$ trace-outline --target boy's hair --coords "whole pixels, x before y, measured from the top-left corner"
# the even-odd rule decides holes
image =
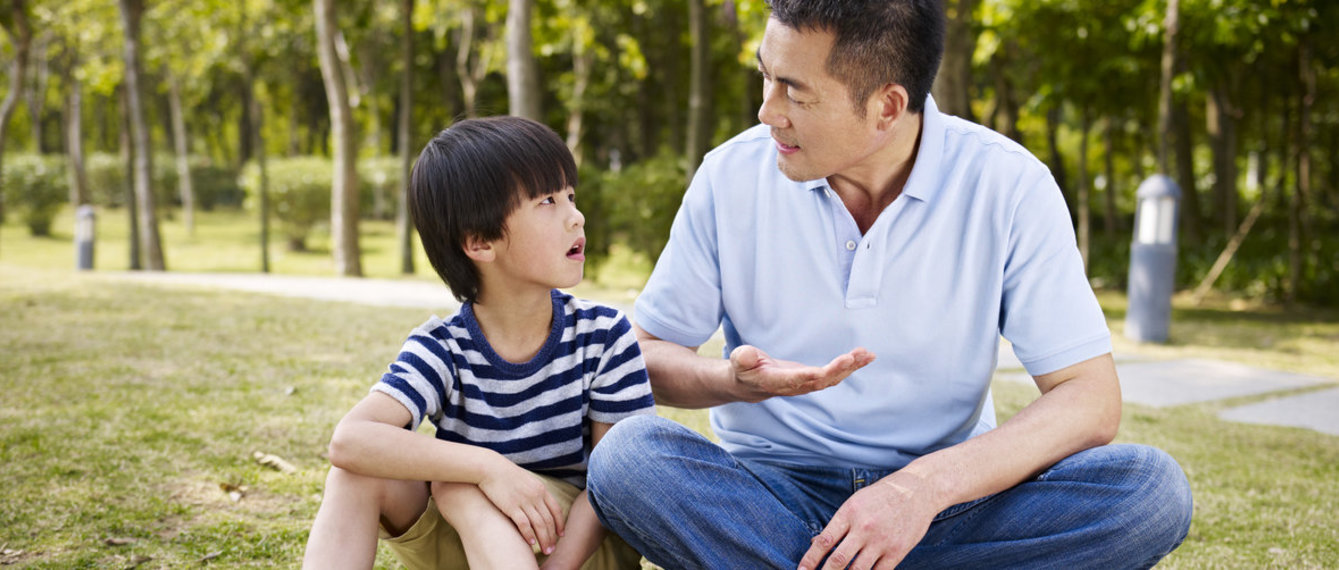
[[[863,117],[867,100],[877,89],[889,83],[901,84],[909,92],[909,111],[920,113],[933,83],[943,54],[946,22],[943,4],[938,0],[767,0],[772,9],[771,17],[790,28],[801,31],[821,30],[831,32],[836,38],[827,62],[827,71],[849,88],[858,114]]]
[[[413,169],[408,190],[408,206],[430,263],[460,302],[474,302],[478,299],[480,284],[479,270],[465,252],[466,241],[471,237],[489,241],[502,238],[506,234],[505,219],[525,199],[535,198],[578,185],[577,169],[572,155],[558,135],[546,126],[528,119],[508,116],[463,120],[438,133],[423,149]]]

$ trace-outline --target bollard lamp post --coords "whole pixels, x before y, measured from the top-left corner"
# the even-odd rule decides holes
[[[94,267],[95,208],[90,205],[81,205],[76,210],[75,230],[76,254],[76,269],[81,270],[90,270]]]
[[[1126,314],[1124,333],[1127,338],[1139,342],[1165,342],[1168,337],[1176,263],[1179,200],[1182,193],[1176,183],[1167,176],[1159,174],[1147,178],[1139,187],[1136,194],[1137,204],[1128,280],[1128,309]]]

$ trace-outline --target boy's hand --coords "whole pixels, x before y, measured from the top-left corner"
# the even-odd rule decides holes
[[[508,468],[496,470],[479,483],[479,487],[499,511],[512,520],[524,539],[531,545],[538,545],[544,554],[552,553],[558,539],[564,532],[564,518],[561,508],[541,480],[522,468],[507,462]]]

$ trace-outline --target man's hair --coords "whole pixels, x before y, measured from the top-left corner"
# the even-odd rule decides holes
[[[827,61],[827,72],[847,86],[850,91],[858,113],[863,116],[867,100],[877,89],[889,83],[901,84],[909,93],[909,111],[921,113],[943,55],[946,18],[941,0],[768,0],[774,19],[790,28],[801,31],[827,31],[834,35],[834,45]]]
[[[438,133],[423,149],[412,171],[408,192],[408,206],[430,263],[460,302],[474,302],[478,298],[480,286],[479,270],[465,252],[466,241],[471,237],[489,241],[502,238],[506,234],[505,219],[526,199],[533,199],[577,185],[577,168],[570,152],[556,133],[546,126],[528,119],[508,116],[463,120]]]

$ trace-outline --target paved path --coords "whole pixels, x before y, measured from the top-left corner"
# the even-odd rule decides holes
[[[1161,407],[1191,404],[1244,396],[1257,396],[1279,393],[1279,397],[1224,410],[1218,415],[1229,421],[1301,427],[1339,436],[1339,380],[1267,370],[1228,362],[1193,359],[1159,361],[1142,359],[1132,355],[1116,354],[1116,359],[1124,400],[1140,404]],[[410,280],[288,276],[249,274],[143,272],[100,273],[115,278],[162,285],[229,289],[276,295],[382,306],[423,307],[446,313],[453,312],[459,305],[446,287],[434,282]],[[1001,380],[1032,383],[1008,344],[1002,341],[996,378]],[[1288,395],[1298,389],[1329,384],[1336,388]],[[631,314],[631,306],[618,306],[624,311]]]

